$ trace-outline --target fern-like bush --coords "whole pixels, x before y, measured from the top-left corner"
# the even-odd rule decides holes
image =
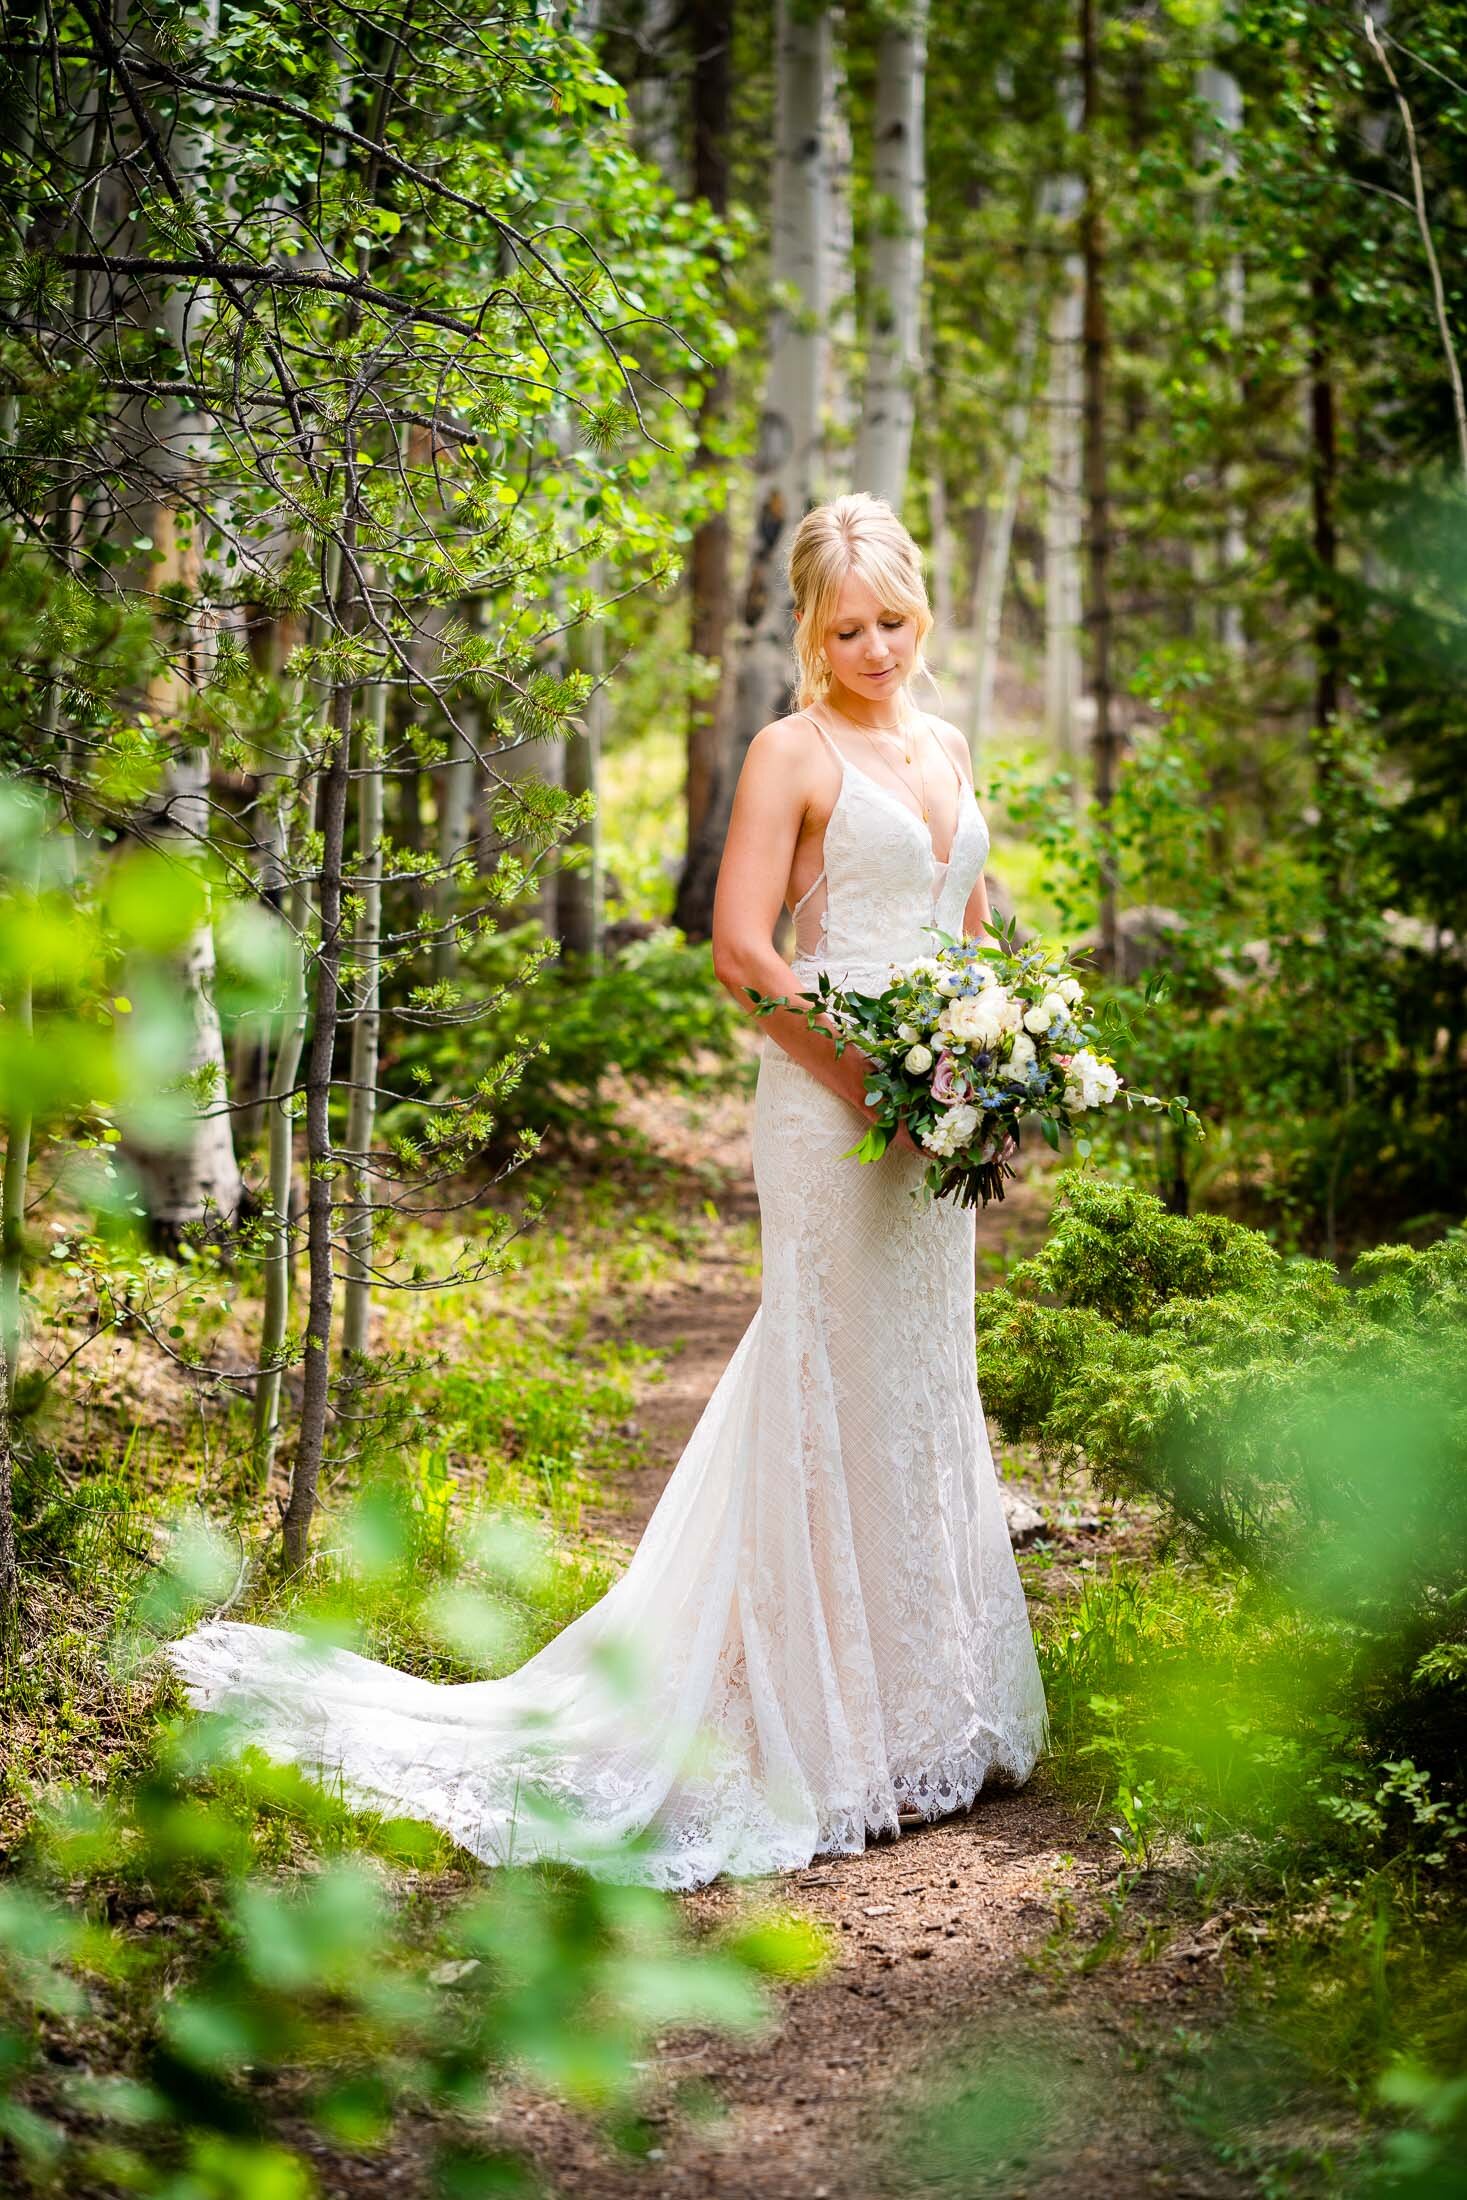
[[[1260,1234],[1216,1217],[1177,1218],[1151,1195],[1073,1173],[1062,1180],[1052,1235],[1039,1254],[978,1302],[979,1373],[986,1409],[1009,1441],[1031,1441],[1062,1464],[1084,1460],[1104,1488],[1158,1499],[1186,1538],[1229,1557],[1322,1619],[1357,1631],[1360,1666],[1379,1699],[1430,1698],[1434,1724],[1467,1687],[1467,1237],[1455,1233],[1424,1251],[1393,1245],[1362,1256],[1346,1282],[1327,1263],[1282,1257]]]

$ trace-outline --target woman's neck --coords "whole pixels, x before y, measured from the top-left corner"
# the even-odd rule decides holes
[[[824,697],[834,711],[863,729],[891,731],[904,730],[909,722],[909,709],[904,683],[891,698],[882,698],[879,702],[854,694],[836,679],[832,679]]]

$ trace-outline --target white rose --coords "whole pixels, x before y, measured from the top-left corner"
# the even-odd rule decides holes
[[[1025,1081],[1037,1058],[1037,1052],[1034,1041],[1027,1033],[1021,1031],[1014,1039],[1010,1056],[1004,1073],[1010,1081],[1019,1082]]]
[[[897,1037],[909,1046],[916,1043],[918,1039],[916,1028],[904,1022],[897,1026]]]
[[[1113,1066],[1098,1059],[1090,1049],[1082,1049],[1071,1056],[1066,1073],[1065,1099],[1072,1108],[1079,1111],[1110,1104],[1118,1094],[1120,1079]]]
[[[951,1027],[954,1037],[985,1047],[995,1046],[1008,1027],[1008,1017],[1013,1004],[1004,988],[989,986],[976,995],[959,999],[952,1006]]]
[[[907,974],[909,978],[934,978],[940,974],[943,967],[935,958],[921,958],[908,967]]]
[[[940,968],[933,982],[936,991],[949,997],[958,991],[960,981],[953,972]]]
[[[1083,998],[1083,989],[1078,979],[1072,976],[1065,976],[1057,985],[1055,989],[1067,1005],[1073,1006]]]
[[[977,1127],[979,1119],[977,1110],[969,1103],[960,1103],[946,1111],[939,1123],[920,1134],[920,1142],[930,1152],[940,1158],[949,1158],[970,1140]]]
[[[1027,1010],[1023,1017],[1023,1024],[1029,1032],[1037,1034],[1047,1032],[1054,1023],[1065,1018],[1067,1003],[1057,991],[1052,990],[1045,993],[1041,1001]]]
[[[909,1049],[904,1058],[904,1066],[912,1074],[921,1074],[931,1068],[934,1058],[930,1048],[921,1044],[916,1044]]]

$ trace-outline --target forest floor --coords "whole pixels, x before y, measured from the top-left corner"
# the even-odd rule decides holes
[[[984,1793],[971,1812],[769,1883],[720,1883],[684,1899],[695,1930],[713,1930],[760,1903],[800,1914],[827,1935],[832,1959],[819,1977],[782,1988],[771,2025],[756,2038],[700,2033],[667,2039],[656,2060],[633,2150],[613,2148],[589,2121],[525,2089],[506,2093],[493,2122],[497,2137],[528,2156],[553,2192],[583,2200],[712,2195],[736,2200],[869,2200],[875,2195],[984,2193],[1012,2200],[1108,2200],[1111,2195],[1225,2196],[1259,2189],[1205,2141],[1194,2079],[1205,2045],[1227,2017],[1227,1948],[1246,1921],[1220,1914],[1201,1920],[1182,1867],[1126,1874],[1106,1830],[1057,1793],[1042,1768],[1024,1789]],[[636,1405],[645,1458],[582,1523],[583,1533],[624,1563],[759,1297],[755,1200],[742,1104],[688,1109],[681,1157],[695,1176],[715,1152],[727,1172],[697,1273],[593,1310],[590,1335],[628,1334],[657,1354]],[[1017,1462],[1046,1527],[1019,1559],[1033,1606],[1057,1606],[1111,1558],[1142,1555],[1153,1523]],[[1050,1198],[1042,1177],[1025,1181],[980,1223],[980,1268],[995,1276],[1042,1238]],[[412,2190],[411,2162],[399,2154],[395,2174],[373,2165],[371,2189]]]

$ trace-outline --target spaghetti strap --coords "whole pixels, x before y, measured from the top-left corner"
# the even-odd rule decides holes
[[[816,717],[807,709],[803,708],[789,715],[795,718],[805,718],[817,732],[837,762],[841,775],[841,786],[844,790],[846,776],[846,760],[838,746]],[[824,862],[816,877],[788,911],[795,923],[820,888],[826,884],[827,873]],[[821,937],[824,932],[824,917],[821,913]]]
[[[965,792],[970,791],[968,783],[941,736],[935,732],[929,713],[922,712],[923,724],[932,732],[943,755],[953,771],[958,783],[960,804]]]
[[[813,726],[838,763],[844,776],[846,761],[843,753],[827,730],[807,707],[790,714],[793,718],[803,717]]]

